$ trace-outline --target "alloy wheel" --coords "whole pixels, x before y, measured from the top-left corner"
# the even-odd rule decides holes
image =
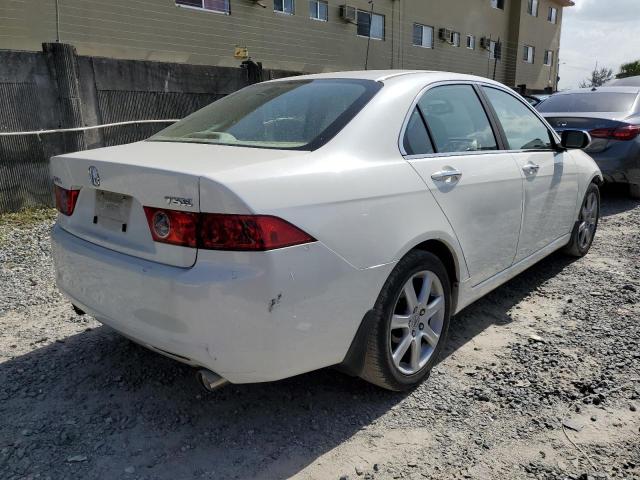
[[[430,271],[421,271],[412,275],[405,284],[397,300],[392,314],[389,338],[389,346],[393,363],[402,374],[411,375],[416,373],[426,365],[433,354],[439,342],[444,323],[445,313],[445,305],[444,290],[441,282],[437,275]]]
[[[578,247],[583,250],[589,247],[595,234],[598,218],[598,200],[595,192],[590,192],[586,198],[581,210],[578,231]]]

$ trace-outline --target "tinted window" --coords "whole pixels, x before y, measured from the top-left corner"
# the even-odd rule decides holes
[[[496,113],[506,135],[509,149],[513,150],[546,149],[551,148],[551,139],[549,131],[543,122],[523,103],[513,96],[505,92],[492,88],[483,88],[496,112]]]
[[[169,141],[220,144],[268,148],[312,150],[323,145],[351,120],[356,113],[372,98],[382,85],[377,82],[363,80],[335,79],[271,82],[250,86],[211,104],[151,137],[150,141]]]
[[[412,114],[407,125],[403,142],[404,149],[408,155],[413,155],[434,153],[434,151],[423,121],[417,109],[415,109]]]
[[[632,93],[596,92],[584,92],[586,93],[562,94],[556,95],[549,97],[546,101],[539,105],[538,110],[542,112],[630,112],[636,99],[636,94]]]
[[[428,124],[437,152],[459,152],[497,149],[495,137],[485,112],[472,86],[468,85],[448,85],[431,89],[421,98],[418,104]]]

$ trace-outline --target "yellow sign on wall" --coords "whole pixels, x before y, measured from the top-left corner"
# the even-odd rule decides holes
[[[248,49],[249,48],[245,47],[236,46],[235,49],[234,53],[234,57],[238,59],[247,59],[249,55],[248,54]]]

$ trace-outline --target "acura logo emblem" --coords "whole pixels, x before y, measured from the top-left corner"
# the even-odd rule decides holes
[[[90,179],[92,185],[97,187],[100,186],[100,178],[99,173],[96,167],[94,166],[90,166],[88,170],[89,177],[89,181]]]

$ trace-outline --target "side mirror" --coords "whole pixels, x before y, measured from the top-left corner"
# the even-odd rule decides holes
[[[590,134],[584,131],[580,130],[566,130],[561,132],[561,146],[566,149],[582,149],[586,148],[590,145],[592,140]]]

